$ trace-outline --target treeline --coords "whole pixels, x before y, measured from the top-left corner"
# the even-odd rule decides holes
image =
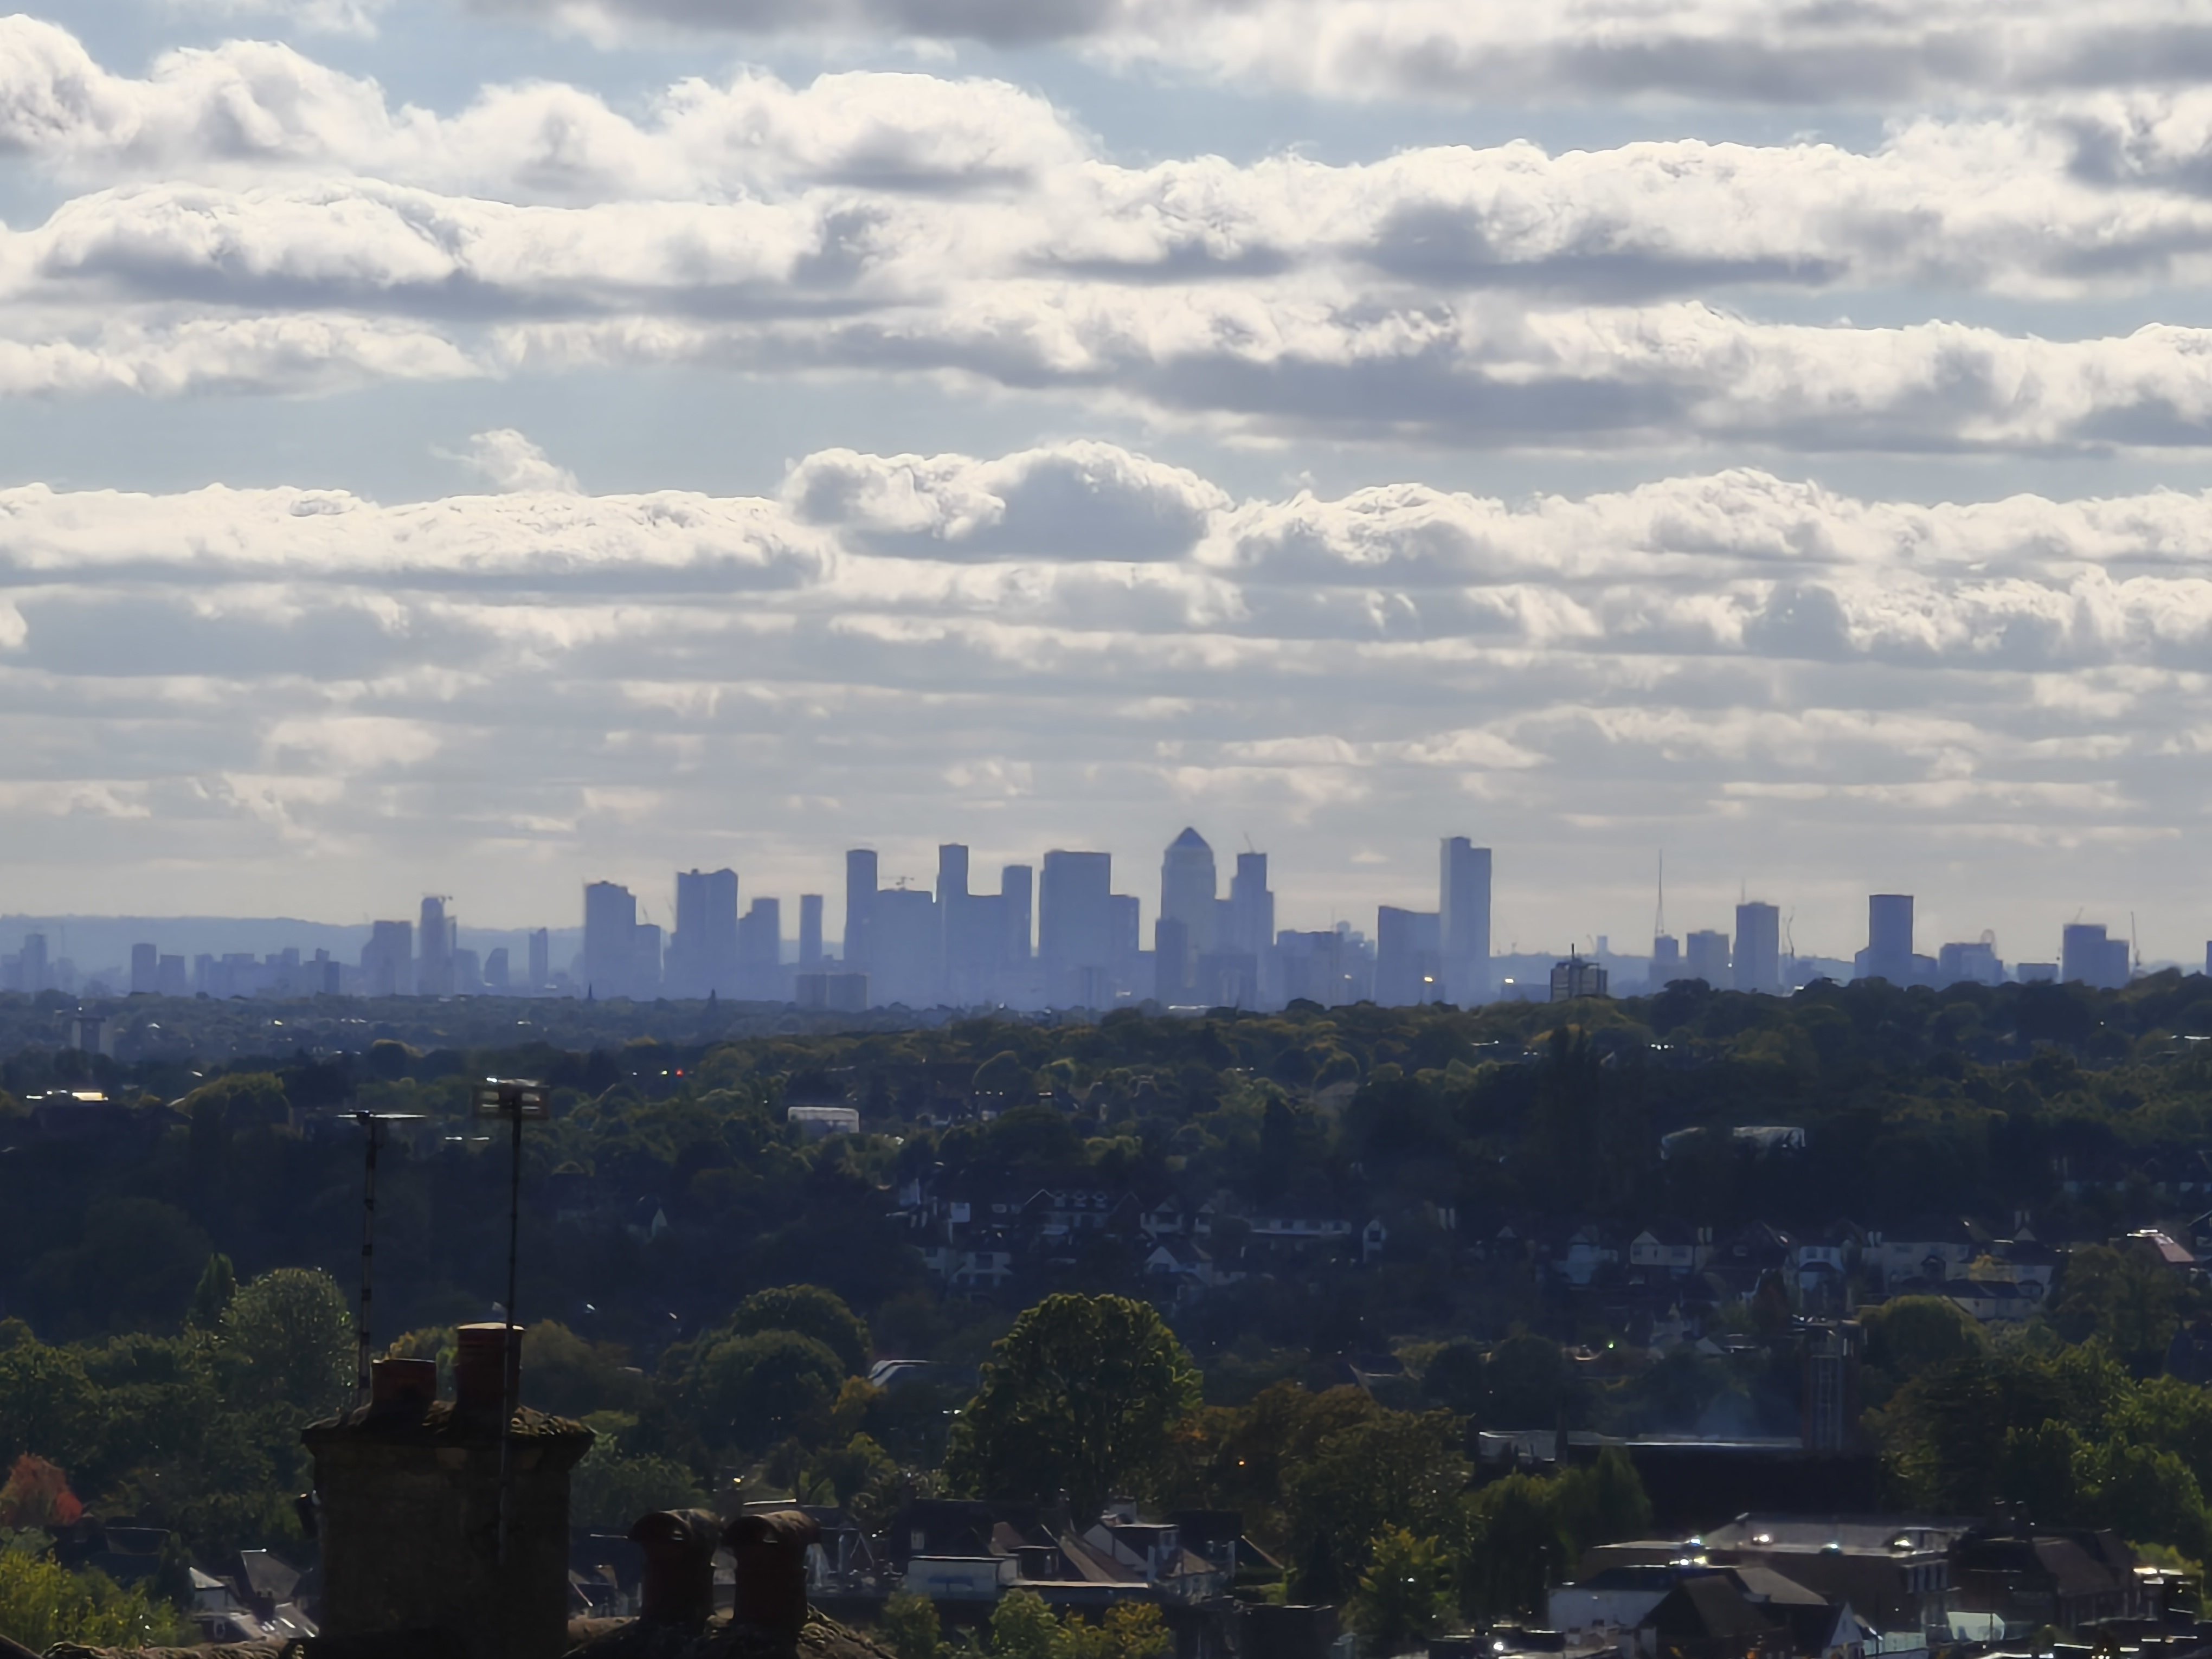
[[[2165,974],[2112,994],[2059,985],[1900,991],[1881,984],[1813,988],[1786,1001],[1680,985],[1654,999],[1461,1011],[1352,1009],[1184,1019],[1119,1012],[1093,1024],[960,1019],[939,1029],[772,1036],[697,1048],[640,1038],[617,1048],[422,1048],[398,1041],[210,1067],[161,1061],[132,1067],[35,1048],[0,1066],[0,1170],[15,1200],[0,1211],[0,1305],[52,1337],[161,1328],[210,1255],[227,1254],[249,1275],[285,1264],[349,1270],[360,1193],[357,1131],[314,1119],[351,1107],[423,1115],[428,1127],[399,1137],[386,1163],[389,1304],[408,1327],[482,1316],[502,1277],[504,1154],[466,1115],[471,1081],[486,1074],[538,1076],[554,1086],[556,1117],[526,1140],[525,1307],[652,1357],[767,1284],[818,1282],[860,1310],[898,1352],[974,1361],[990,1321],[939,1305],[907,1231],[889,1216],[907,1184],[1096,1188],[1138,1200],[1386,1220],[1390,1246],[1355,1275],[1340,1261],[1245,1263],[1235,1216],[1207,1247],[1255,1279],[1187,1333],[1206,1355],[1300,1348],[1322,1357],[1414,1328],[1501,1335],[1516,1322],[1567,1337],[1579,1316],[1523,1273],[1454,1261],[1506,1223],[1595,1218],[1626,1232],[1658,1218],[1723,1230],[1754,1218],[1807,1231],[1845,1216],[1870,1227],[1965,1212],[2003,1228],[2025,1210],[2045,1241],[2103,1237],[2164,1218],[2173,1204],[2142,1167],[2160,1149],[2191,1150],[2207,1131],[2212,997],[2201,977]],[[88,1069],[134,1109],[140,1133],[54,1139],[31,1133],[20,1101]],[[1145,1288],[1130,1251],[1103,1247],[1016,1261],[1006,1314],[1060,1288],[1137,1294]],[[857,1106],[865,1133],[809,1144],[781,1119],[787,1099]],[[1806,1132],[1801,1153],[1755,1157],[1724,1134],[1662,1136],[1775,1122]]]

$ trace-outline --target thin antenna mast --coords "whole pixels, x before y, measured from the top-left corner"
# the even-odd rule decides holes
[[[356,1404],[367,1404],[371,1394],[372,1335],[374,1235],[379,1154],[386,1126],[396,1122],[417,1122],[427,1121],[422,1114],[381,1114],[361,1109],[353,1115],[364,1129],[365,1158],[359,1310],[356,1334]]]
[[[1658,854],[1657,902],[1655,915],[1654,934],[1655,939],[1666,935],[1664,912],[1664,854],[1662,848]]]
[[[497,1533],[498,1562],[507,1565],[513,1511],[513,1425],[520,1403],[517,1389],[518,1362],[522,1331],[515,1315],[518,1283],[520,1193],[524,1121],[550,1117],[550,1101],[546,1090],[535,1081],[489,1079],[473,1090],[473,1109],[478,1117],[507,1117],[511,1126],[510,1205],[507,1297],[503,1310],[502,1376],[504,1380],[501,1426],[500,1501]]]
[[[2131,955],[2133,965],[2133,973],[2139,976],[2142,969],[2142,963],[2136,931],[2136,915],[2132,909],[2130,913]]]

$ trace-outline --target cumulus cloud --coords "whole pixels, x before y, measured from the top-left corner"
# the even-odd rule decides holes
[[[468,0],[480,12],[530,18],[613,45],[641,23],[697,31],[828,37],[858,34],[982,40],[999,46],[1074,43],[1111,62],[1155,64],[1340,97],[1418,97],[1452,102],[1666,96],[1759,104],[1893,102],[1948,93],[1984,93],[2197,79],[2212,59],[2212,10],[2200,0],[2122,0],[2088,9],[2051,0],[1954,0],[1836,7],[1807,0],[1692,0],[1662,8],[1617,0],[1529,7],[1489,0]]]
[[[1995,115],[1907,122],[1868,154],[1813,142],[1757,147],[1688,139],[1549,155],[1533,144],[1422,148],[1360,166],[1279,155],[1242,166],[1204,156],[1134,168],[1111,166],[1061,111],[1005,82],[866,71],[824,76],[801,88],[758,72],[676,83],[633,118],[586,88],[547,82],[490,87],[452,116],[390,103],[381,88],[276,45],[241,42],[167,54],[143,80],[112,75],[53,24],[0,19],[0,142],[84,179],[124,184],[74,204],[18,256],[73,270],[116,240],[222,237],[254,270],[314,227],[349,248],[410,239],[466,279],[477,243],[489,281],[522,250],[615,287],[625,277],[614,248],[640,238],[639,270],[671,266],[696,244],[711,288],[739,246],[767,243],[763,270],[878,264],[900,247],[919,283],[960,272],[1066,270],[1106,281],[1256,278],[1334,264],[1424,288],[1504,287],[1611,299],[1730,285],[1842,286],[1901,283],[2052,294],[2118,283],[2202,279],[2212,230],[2203,191],[2212,95],[2195,88],[2053,98]],[[574,218],[514,211],[528,205],[630,210]]]
[[[764,72],[744,70],[720,83],[690,78],[669,87],[635,120],[591,89],[549,81],[490,86],[451,117],[390,101],[376,81],[343,73],[283,44],[244,40],[163,53],[143,79],[107,71],[63,27],[21,15],[0,20],[0,148],[34,155],[77,175],[262,179],[278,168],[356,173],[438,190],[522,201],[574,204],[627,199],[735,200],[798,178],[892,192],[932,194],[1008,185],[1081,158],[1090,145],[1046,100],[1000,82],[893,72],[830,73],[799,88]]]
[[[466,450],[455,459],[483,478],[495,490],[508,493],[547,492],[574,494],[578,487],[574,473],[553,463],[539,446],[514,428],[499,428],[472,434]]]
[[[1728,290],[1905,289],[2069,299],[2212,278],[2212,197],[2200,177],[2212,148],[2212,94],[2085,94],[2014,112],[1901,124],[1870,154],[1812,143],[1758,147],[1686,140],[1552,155],[1528,144],[1415,149],[1368,165],[1327,166],[1295,156],[1115,167],[1050,104],[999,82],[853,73],[795,88],[757,73],[676,85],[635,118],[573,86],[492,88],[449,117],[392,105],[380,88],[276,46],[240,44],[167,55],[143,80],[109,75],[60,28],[21,17],[0,22],[0,137],[52,166],[104,180],[33,226],[0,233],[0,396],[95,392],[323,393],[374,382],[678,362],[770,374],[951,374],[1015,389],[1094,392],[1125,410],[1237,434],[1588,448],[1717,443],[1785,450],[2026,451],[2203,445],[2207,434],[2206,334],[2177,326],[2052,340],[1942,320],[1875,328],[1766,322],[1724,304]],[[981,483],[977,520],[948,496],[921,532],[988,551],[1021,530],[1012,500]],[[1172,550],[1176,525],[1099,522],[1107,542]],[[1064,472],[1025,487],[1085,489]]]
[[[1763,324],[1697,304],[1531,311],[1474,301],[1377,308],[1348,294],[1275,297],[1201,288],[1133,293],[1044,283],[1006,283],[971,291],[936,311],[809,323],[708,324],[667,319],[514,325],[497,331],[497,357],[517,369],[706,362],[738,369],[951,372],[1015,387],[1096,388],[1120,400],[1256,435],[1319,434],[1359,441],[1416,437],[1461,446],[1595,448],[1714,441],[1802,450],[1944,451],[2203,446],[2212,433],[2212,332],[2154,325],[2124,337],[2058,343],[1946,323],[1869,329]]]
[[[403,323],[360,318],[296,313],[242,318],[201,317],[169,324],[125,318],[82,332],[22,339],[0,338],[0,395],[21,396],[124,392],[158,397],[204,393],[306,394],[337,391],[386,380],[445,380],[482,373],[460,347],[434,331]]]

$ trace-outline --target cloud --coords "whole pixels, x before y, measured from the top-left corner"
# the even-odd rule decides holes
[[[949,373],[1018,389],[1088,390],[1233,434],[1380,441],[1412,438],[1467,447],[1608,449],[1705,441],[1804,451],[1991,452],[2203,445],[2212,439],[2212,331],[2149,325],[2126,337],[2058,343],[1945,322],[1877,329],[1759,323],[1698,303],[1527,311],[1472,302],[1380,308],[1347,294],[1273,296],[1201,288],[1141,292],[1010,283],[969,292],[940,308],[852,319],[707,324],[668,319],[514,324],[495,333],[497,360],[514,371],[707,364],[733,370]]]
[[[494,489],[506,493],[546,492],[575,494],[578,487],[574,473],[551,462],[542,448],[518,430],[501,428],[472,434],[466,452],[455,458],[483,478]]]
[[[380,87],[273,44],[243,42],[166,54],[143,80],[109,74],[56,26],[18,16],[0,24],[0,141],[83,183],[114,185],[70,204],[17,255],[59,275],[234,248],[239,275],[323,281],[382,238],[421,246],[363,279],[400,287],[445,265],[455,280],[513,289],[537,256],[552,259],[551,286],[681,288],[694,250],[707,256],[688,285],[726,284],[731,269],[791,275],[799,257],[812,287],[843,269],[897,269],[922,288],[953,274],[1077,273],[1101,282],[1255,281],[1320,266],[1428,289],[1497,289],[1613,301],[1735,286],[1820,288],[1904,283],[2040,295],[2204,278],[2212,232],[2203,188],[2212,94],[2194,88],[2050,97],[1990,114],[1903,121],[1869,153],[1812,142],[1755,146],[1687,139],[1549,154],[1534,144],[1419,147],[1372,163],[1334,166],[1284,155],[1240,166],[1211,156],[1117,167],[1054,105],[1002,82],[877,71],[826,75],[801,88],[756,70],[674,83],[629,115],[587,88],[553,82],[489,87],[451,116],[391,103]],[[338,246],[315,270],[290,270],[319,236]],[[530,206],[626,210],[573,218],[517,212]],[[774,251],[749,267],[736,251],[757,242]]]
[[[1103,443],[1076,443],[1028,451],[986,463],[963,457],[873,457],[843,449],[811,455],[793,470],[785,485],[784,499],[805,521],[845,527],[877,548],[929,556],[1001,558],[1020,554],[1054,560],[1146,561],[1179,558],[1188,553],[1229,499],[1216,487],[1187,470],[1166,466]]]
[[[253,859],[295,875],[332,848],[400,870],[429,847],[495,884],[523,847],[556,869],[607,870],[606,848],[670,863],[728,830],[731,788],[746,799],[747,865],[822,854],[824,836],[880,837],[892,873],[926,874],[933,837],[988,832],[1009,857],[1051,845],[1133,845],[1191,803],[1310,856],[1282,862],[1287,892],[1415,902],[1427,881],[1389,864],[1316,863],[1328,847],[1371,851],[1378,821],[1419,842],[1437,824],[1474,824],[1528,883],[1554,857],[1639,868],[1654,836],[1674,834],[1746,859],[1780,848],[1870,882],[1869,849],[1942,845],[2094,863],[2098,846],[2171,884],[2193,878],[2141,848],[2193,819],[2212,717],[2212,492],[1934,505],[1866,499],[1747,469],[1512,502],[1413,483],[1242,499],[1199,474],[1106,445],[1066,442],[990,457],[824,452],[798,460],[774,498],[530,492],[386,504],[333,491],[216,488],[164,495],[0,490],[0,618],[15,618],[0,665],[0,823],[35,849],[44,824],[107,825],[114,858]],[[1954,896],[1998,878],[1965,871]]]
[[[21,397],[122,392],[155,397],[215,394],[301,395],[340,391],[385,380],[451,380],[482,373],[458,345],[434,332],[403,323],[339,316],[295,314],[240,318],[202,317],[170,324],[126,318],[94,327],[74,337],[49,334],[27,340],[0,337],[0,396]]]
[[[488,87],[451,117],[389,100],[379,82],[332,69],[284,45],[246,40],[164,52],[142,79],[105,70],[65,29],[22,15],[0,19],[0,149],[31,155],[77,176],[265,180],[273,168],[360,174],[456,193],[570,204],[641,198],[732,201],[798,179],[896,193],[940,194],[1006,186],[1083,158],[1089,143],[1046,100],[1001,82],[896,72],[826,73],[803,88],[748,69],[720,83],[690,78],[667,88],[634,120],[592,89],[548,81]]]
[[[1695,0],[1661,8],[1615,0],[1533,8],[1487,0],[470,0],[478,12],[531,19],[614,46],[642,25],[701,32],[829,38],[884,34],[1021,46],[1052,42],[1078,46],[1111,63],[1155,65],[1336,97],[1499,102],[1653,96],[1760,104],[1893,103],[1940,96],[2192,80],[2212,64],[2212,14],[2200,0],[2121,0],[2088,9],[2051,0],[1936,0],[1929,5],[1829,6],[1806,0]]]
[[[2028,333],[1937,319],[1875,327],[1773,320],[1757,302],[1774,289],[2083,301],[2212,279],[2212,94],[2075,94],[2029,108],[1900,123],[1869,154],[1811,142],[1756,147],[1686,140],[1551,155],[1530,144],[1418,149],[1368,165],[1202,158],[1121,168],[1047,101],[1000,82],[855,72],[795,87],[757,72],[677,84],[629,115],[575,86],[491,87],[450,116],[392,104],[381,88],[279,46],[244,43],[166,55],[140,80],[108,74],[64,30],[21,17],[1,21],[0,137],[91,187],[31,227],[0,232],[0,395],[329,395],[376,383],[680,364],[771,375],[910,375],[1097,399],[1119,414],[1243,439],[1595,450],[1717,446],[1741,452],[2014,453],[2202,447],[2208,440],[2207,332],[2180,326]],[[1021,495],[974,478],[921,489],[914,527],[875,529],[994,555],[1024,534]],[[1130,521],[1091,520],[1097,536],[1135,558],[1171,557],[1189,532],[1175,488]],[[1065,459],[1020,483],[1029,493],[1091,488]]]

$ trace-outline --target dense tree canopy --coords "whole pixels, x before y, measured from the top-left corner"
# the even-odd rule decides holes
[[[1093,1514],[1115,1492],[1148,1487],[1164,1458],[1170,1432],[1197,1401],[1197,1376],[1173,1333],[1153,1308],[1127,1297],[1054,1295],[1023,1314],[994,1349],[978,1390],[954,1431],[946,1467],[947,1478],[960,1491],[1047,1501],[1066,1493],[1079,1515]]]

